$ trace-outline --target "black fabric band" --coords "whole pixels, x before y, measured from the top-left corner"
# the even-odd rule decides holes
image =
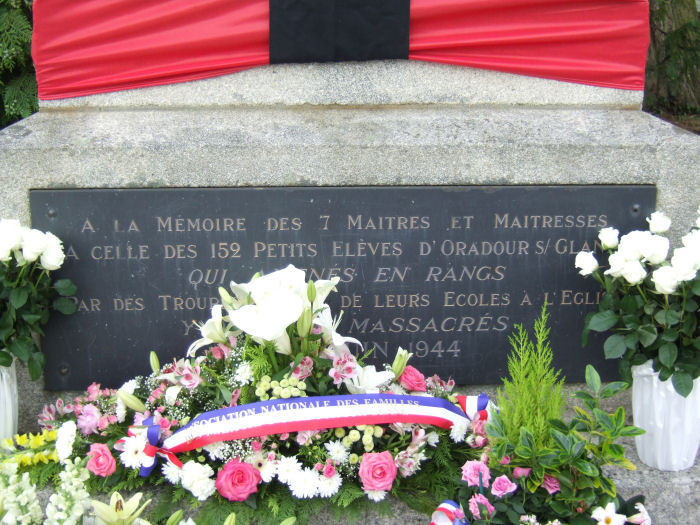
[[[269,0],[270,10],[270,63],[352,61],[383,59],[407,59],[409,47],[409,30],[410,0]]]

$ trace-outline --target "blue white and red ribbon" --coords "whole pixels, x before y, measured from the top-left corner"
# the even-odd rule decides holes
[[[164,441],[163,449],[175,453],[187,451],[217,442],[307,430],[317,430],[366,424],[412,423],[432,425],[447,429],[456,423],[468,423],[465,412],[445,399],[427,396],[394,395],[390,394],[360,394],[356,395],[308,397],[270,400],[221,409],[201,414]],[[473,402],[480,406],[478,399]]]
[[[488,411],[489,399],[487,395],[482,393],[477,396],[457,396],[457,400],[467,417],[471,420],[477,419],[478,420],[488,420]]]
[[[455,502],[451,500],[444,500],[432,514],[430,525],[468,525],[468,523],[464,517],[464,514],[460,506]]]

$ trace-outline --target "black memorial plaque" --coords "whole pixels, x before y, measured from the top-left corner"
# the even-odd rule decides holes
[[[256,271],[270,272],[292,263],[314,280],[339,277],[338,291],[327,300],[335,312],[345,311],[338,331],[377,348],[370,363],[391,362],[399,345],[415,354],[412,363],[425,373],[454,377],[459,384],[498,383],[505,373],[508,339],[515,323],[532,324],[545,300],[550,306],[555,365],[561,367],[569,380],[581,380],[586,362],[596,363],[609,378],[616,367],[612,362],[603,363],[602,338],[596,338],[583,350],[579,338],[585,314],[595,307],[601,293],[593,280],[580,277],[573,266],[577,251],[594,248],[599,228],[611,225],[623,232],[646,227],[645,219],[654,209],[656,191],[653,186],[619,186],[392,187],[31,190],[30,196],[33,227],[54,232],[63,240],[68,257],[58,276],[71,278],[78,285],[77,314],[68,317],[53,316],[42,344],[47,355],[46,387],[50,389],[83,389],[93,380],[112,387],[133,376],[148,371],[148,352],[156,350],[162,362],[184,355],[188,345],[200,335],[193,321],[203,322],[218,299],[217,287],[249,280]]]

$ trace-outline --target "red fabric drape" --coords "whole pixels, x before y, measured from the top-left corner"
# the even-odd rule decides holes
[[[39,98],[49,100],[212,77],[269,63],[269,0],[35,0],[34,7],[33,57],[37,72]],[[495,70],[599,86],[643,90],[644,68],[648,43],[648,0],[411,0],[409,58]]]

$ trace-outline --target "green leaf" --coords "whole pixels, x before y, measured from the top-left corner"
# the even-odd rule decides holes
[[[77,287],[71,280],[66,278],[67,279],[60,279],[55,282],[53,286],[58,294],[65,297],[74,295],[77,291]]]
[[[630,333],[625,336],[625,344],[628,349],[635,349],[637,345],[639,342],[639,337],[637,333]]]
[[[571,455],[574,459],[575,458],[579,457],[584,450],[586,442],[582,440],[581,441],[577,441],[572,448]]]
[[[660,324],[664,326],[672,326],[676,324],[680,321],[680,315],[678,312],[671,310],[660,310],[654,315],[654,319]]]
[[[682,396],[687,398],[693,388],[693,380],[690,374],[684,372],[678,371],[672,375],[672,381],[674,388],[678,394]]]
[[[30,341],[26,339],[17,339],[9,345],[8,350],[24,363],[28,361],[34,347],[34,344]]]
[[[652,315],[655,310],[656,310],[657,306],[655,303],[651,302],[650,303],[646,303],[644,306],[644,313],[647,315]]]
[[[596,408],[593,412],[596,422],[607,430],[611,432],[614,428],[613,423],[609,415],[605,412],[601,410]]]
[[[551,433],[552,437],[555,442],[565,453],[569,454],[572,444],[570,438],[561,432],[555,429],[551,429]]]
[[[697,302],[693,299],[687,298],[684,307],[684,311],[689,312],[694,312],[698,310],[699,306]]]
[[[13,288],[10,294],[9,300],[11,304],[15,309],[19,309],[26,303],[29,296],[29,291],[25,288]]]
[[[76,305],[71,299],[64,297],[60,297],[55,299],[53,303],[53,309],[65,315],[69,315],[74,313],[77,309]]]
[[[667,380],[671,377],[674,372],[673,368],[662,366],[659,371],[659,380],[663,382]]]
[[[629,437],[634,436],[641,435],[645,433],[644,429],[634,426],[627,426],[623,427],[619,433],[620,436],[625,437]]]
[[[41,375],[44,363],[44,358],[43,354],[39,352],[34,352],[30,358],[27,364],[27,368],[29,373],[30,379],[33,381],[37,380]]]
[[[625,341],[625,336],[618,334],[614,334],[607,338],[604,344],[604,351],[606,359],[613,359],[621,357],[626,352],[627,348]]]
[[[603,399],[607,399],[628,388],[629,387],[629,383],[622,381],[617,381],[609,384],[604,387],[599,395]]]
[[[693,293],[697,296],[700,296],[700,279],[696,278],[691,284],[691,289]]]
[[[29,324],[33,324],[37,322],[41,319],[41,315],[39,314],[32,314],[26,313],[28,314],[22,314],[22,319]]]
[[[0,366],[8,367],[12,364],[13,358],[11,354],[4,350],[0,350]]]
[[[667,343],[662,345],[659,349],[659,361],[664,365],[668,367],[672,367],[677,359],[678,351],[676,345],[672,343]]]
[[[573,462],[573,466],[580,472],[587,476],[596,477],[600,475],[598,468],[592,463],[582,459],[578,459]]]
[[[592,316],[589,324],[589,328],[594,331],[603,332],[611,328],[617,324],[618,318],[617,314],[611,310],[607,310],[598,313]]]
[[[641,344],[645,347],[649,347],[652,343],[653,344],[657,337],[657,331],[656,327],[650,324],[640,326],[637,330]]]
[[[638,309],[639,305],[635,299],[635,296],[630,295],[626,295],[621,301],[620,305],[622,309],[625,313],[632,314],[636,313]]]
[[[600,391],[601,385],[601,380],[599,375],[595,368],[591,365],[587,363],[585,370],[585,379],[588,386],[590,390],[596,394]]]
[[[616,487],[614,483],[608,478],[604,476],[600,477],[601,486],[602,490],[615,499],[617,493],[616,492]]]

